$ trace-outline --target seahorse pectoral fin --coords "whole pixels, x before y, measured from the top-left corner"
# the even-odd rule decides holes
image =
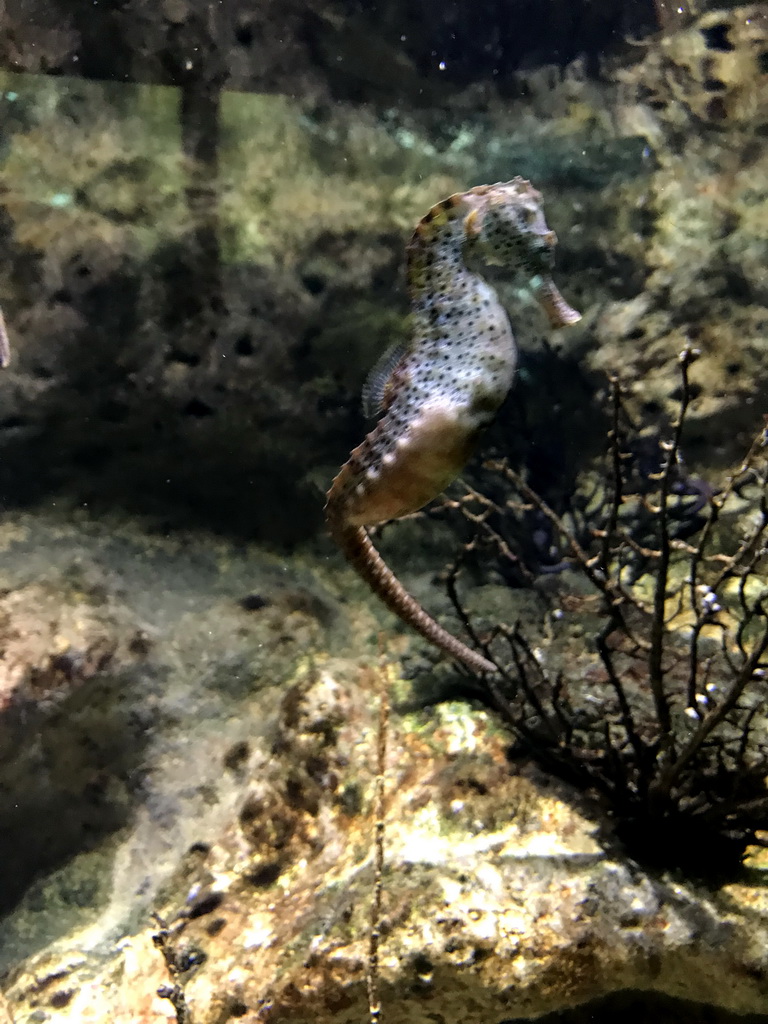
[[[11,358],[11,350],[2,309],[0,309],[0,369],[5,368],[9,365]]]
[[[547,276],[539,279],[535,287],[535,296],[547,316],[552,327],[559,328],[575,324],[582,319],[581,314],[569,305],[562,296],[551,278]]]
[[[391,386],[395,371],[405,355],[409,352],[412,342],[408,339],[404,339],[389,346],[379,358],[369,373],[364,384],[361,395],[363,411],[366,417],[373,418],[386,409],[391,397]]]

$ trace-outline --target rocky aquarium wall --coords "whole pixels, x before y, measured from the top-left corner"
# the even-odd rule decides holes
[[[758,1022],[768,1018],[768,675],[768,4],[651,0],[260,0],[5,0],[0,6],[0,301],[11,351],[0,395],[0,1024],[226,1024],[558,1021]],[[330,482],[373,425],[359,400],[370,371],[393,344],[397,354],[369,386],[391,410],[417,339],[448,339],[446,295],[430,289],[434,233],[450,229],[451,195],[520,177],[541,193],[558,289],[581,320],[555,328],[541,312],[542,274],[482,257],[471,218],[456,253],[496,291],[519,349],[514,385],[458,478],[427,508],[370,531],[374,544],[415,601],[476,658],[458,663],[385,609],[328,535],[323,511]],[[459,376],[471,358],[472,325],[457,340]],[[427,464],[446,437],[437,430],[426,450]]]

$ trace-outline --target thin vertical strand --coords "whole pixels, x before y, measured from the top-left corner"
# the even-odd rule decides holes
[[[386,683],[386,675],[383,669],[379,673],[380,682],[376,770],[374,793],[374,877],[371,908],[368,966],[367,980],[370,1024],[383,1024],[380,996],[379,969],[379,947],[381,935],[381,914],[383,883],[385,828],[385,782],[387,737],[389,721],[389,704]]]

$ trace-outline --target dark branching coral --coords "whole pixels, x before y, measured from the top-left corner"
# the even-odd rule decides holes
[[[768,460],[765,435],[758,436],[741,464],[718,491],[685,475],[680,446],[690,399],[689,368],[697,353],[688,349],[680,355],[681,395],[678,419],[656,447],[659,459],[638,456],[647,447],[628,418],[617,379],[610,383],[611,426],[605,462],[560,515],[505,460],[485,464],[483,486],[444,506],[463,536],[463,546],[448,574],[448,593],[471,638],[500,671],[485,687],[523,749],[547,769],[600,795],[613,822],[613,833],[640,862],[711,877],[729,873],[740,863],[749,844],[768,844],[768,735],[768,586],[764,580],[768,557]],[[462,596],[461,577],[470,573],[485,582],[514,580],[530,589],[526,619],[488,625],[472,607],[472,595]],[[532,527],[546,537],[549,565],[530,564]]]

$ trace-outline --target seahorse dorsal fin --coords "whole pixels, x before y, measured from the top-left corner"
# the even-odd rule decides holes
[[[411,343],[409,339],[404,339],[389,346],[379,358],[369,373],[362,389],[362,404],[365,417],[373,418],[384,410],[389,403],[388,387],[395,371],[399,364],[410,349]]]

